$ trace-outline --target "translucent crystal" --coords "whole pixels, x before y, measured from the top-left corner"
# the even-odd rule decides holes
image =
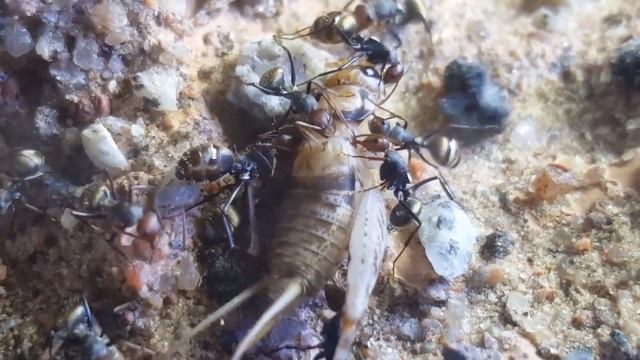
[[[84,70],[97,70],[101,69],[104,65],[104,60],[98,56],[99,46],[95,40],[90,38],[82,38],[77,40],[73,54],[73,62],[77,65]]]
[[[46,29],[43,33],[38,39],[35,47],[36,53],[44,59],[48,61],[53,60],[56,55],[66,51],[64,40],[62,33],[48,29]]]
[[[20,57],[30,52],[34,47],[33,38],[27,29],[19,22],[11,22],[4,30],[2,34],[2,38],[6,49],[9,54],[14,57]]]

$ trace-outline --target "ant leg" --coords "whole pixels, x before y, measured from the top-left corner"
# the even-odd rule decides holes
[[[250,181],[247,186],[247,197],[249,217],[250,241],[251,241],[250,245],[247,251],[250,255],[257,257],[260,253],[261,248],[258,235],[257,227],[257,223],[255,211],[255,198],[254,194],[255,188],[255,181]]]
[[[287,118],[291,115],[293,107],[293,105],[291,104],[285,113],[282,118],[274,123],[274,127],[275,129],[279,129],[285,125],[286,123]]]
[[[445,180],[441,175],[437,176],[434,176],[423,180],[409,187],[408,190],[415,191],[427,183],[437,180],[445,193],[450,200],[455,201],[455,199],[452,193],[448,184]]]
[[[93,321],[94,323],[93,315],[91,311],[87,301],[85,297],[83,296],[82,295],[83,307],[84,308],[87,318],[87,324],[91,330],[93,327]]]
[[[392,276],[395,276],[395,270],[396,264],[399,259],[409,245],[412,239],[419,230],[422,225],[422,223],[418,216],[411,210],[404,200],[399,200],[399,204],[409,213],[411,217],[418,225],[411,233],[407,238],[404,243],[402,249],[394,259],[392,263]]]
[[[274,36],[278,38],[286,40],[293,40],[298,38],[312,35],[315,32],[311,31],[311,29],[313,27],[309,26],[305,27],[298,30],[293,33],[287,34],[278,34]],[[306,34],[303,32],[307,31],[307,33]]]
[[[244,83],[245,86],[250,86],[255,88],[259,90],[265,94],[272,96],[281,96],[285,95],[281,92],[278,92],[262,86],[258,84],[252,83]]]
[[[310,82],[321,77],[335,73],[341,71],[350,66],[354,64],[365,56],[361,55],[356,55],[349,59],[349,60],[338,67],[334,69],[318,74],[311,78],[306,81],[299,84],[296,84],[296,86],[302,85]]]

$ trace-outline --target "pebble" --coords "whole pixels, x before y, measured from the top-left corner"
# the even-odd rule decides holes
[[[536,199],[549,201],[554,200],[559,196],[574,191],[578,186],[578,182],[571,172],[567,169],[559,165],[551,164],[546,166],[537,173],[532,183],[532,190]]]
[[[435,341],[439,340],[442,334],[443,326],[441,322],[435,319],[427,318],[422,321],[421,324],[423,331],[423,335],[426,340],[430,340]]]
[[[449,294],[449,283],[443,279],[439,279],[429,284],[421,294],[424,298],[427,303],[444,303],[448,300]]]
[[[504,270],[502,266],[497,264],[488,264],[476,269],[471,278],[471,282],[472,286],[477,288],[488,287],[492,288],[505,281],[505,274]]]
[[[74,216],[73,216],[70,209],[65,209],[63,213],[60,218],[60,223],[63,228],[69,231],[74,229],[80,221]]]
[[[57,55],[66,51],[66,47],[64,42],[64,38],[61,32],[51,29],[46,29],[43,33],[38,39],[36,43],[35,48],[36,53],[40,56],[45,60],[50,61],[54,60]]]
[[[172,68],[161,66],[155,66],[145,71],[138,73],[134,78],[134,88],[139,95],[150,101],[151,106],[162,111],[173,111],[178,110],[178,105],[177,101],[179,93],[181,92],[184,85],[184,81],[176,70]]]
[[[101,70],[104,66],[104,59],[99,56],[98,53],[100,49],[98,44],[95,39],[89,38],[81,38],[76,40],[75,47],[73,51],[73,62],[79,67],[84,70]]]
[[[575,328],[579,329],[588,328],[594,326],[594,319],[592,311],[582,310],[576,313],[572,318],[571,323]]]
[[[91,20],[99,33],[107,33],[117,31],[128,25],[127,12],[119,0],[107,0],[93,6],[89,12]]]
[[[2,32],[2,37],[6,51],[13,57],[20,57],[30,52],[34,47],[34,41],[29,31],[19,22],[15,21],[11,21]]]
[[[636,37],[621,46],[618,50],[615,59],[611,64],[613,76],[627,89],[640,89],[640,37]]]
[[[583,237],[583,238],[577,240],[571,243],[568,247],[570,252],[574,254],[581,254],[592,251],[592,246],[591,239],[587,237]]]
[[[635,359],[636,352],[629,338],[621,331],[617,329],[613,329],[610,333],[611,340],[614,345],[625,357],[625,359]]]
[[[198,286],[200,282],[201,277],[194,260],[191,255],[186,255],[178,264],[177,279],[177,283],[178,289],[187,291],[191,291],[195,290]]]
[[[505,231],[496,231],[486,236],[485,241],[481,249],[481,255],[485,260],[494,259],[503,259],[507,257],[511,252],[511,250],[515,243],[514,237],[509,233]]]
[[[56,136],[60,135],[61,131],[61,127],[58,121],[59,114],[57,110],[50,106],[44,105],[37,108],[34,117],[34,124],[39,136],[44,139],[47,139]]]
[[[87,155],[94,165],[99,168],[107,171],[113,175],[128,168],[128,162],[116,144],[108,130],[101,124],[93,124],[83,130],[81,134],[83,146]]]
[[[454,344],[449,344],[445,345],[442,351],[442,355],[445,360],[461,360],[484,359],[485,357],[483,350],[471,344],[467,343],[456,343]]]
[[[4,265],[0,260],[0,282],[3,282],[7,277],[7,271],[8,269],[6,265]]]
[[[491,128],[502,129],[511,111],[507,98],[503,89],[496,85],[490,77],[488,69],[483,65],[475,63],[469,63],[459,60],[454,60],[446,66],[444,78],[444,88],[445,96],[439,100],[439,108],[451,121],[452,125],[469,128]]]
[[[564,360],[594,360],[594,355],[592,351],[586,348],[584,348],[580,347],[573,350],[566,356]]]
[[[531,305],[531,301],[526,294],[516,291],[511,291],[507,296],[506,307],[509,314],[514,321],[516,321],[530,311]]]
[[[414,318],[402,318],[396,320],[396,323],[393,327],[398,338],[407,341],[415,341],[423,338],[423,330],[420,321]]]
[[[422,225],[419,229],[419,239],[425,250],[426,255],[436,273],[446,279],[451,280],[465,273],[468,269],[478,235],[476,228],[467,213],[455,202],[437,194],[426,201],[420,214]]]
[[[546,144],[546,133],[538,124],[534,118],[526,118],[521,120],[512,128],[510,136],[510,141],[513,146],[521,151],[532,152],[538,150]]]
[[[58,86],[64,90],[64,92],[72,93],[80,89],[86,88],[87,82],[85,73],[67,57],[60,57],[49,66],[49,71],[52,77],[58,82]]]

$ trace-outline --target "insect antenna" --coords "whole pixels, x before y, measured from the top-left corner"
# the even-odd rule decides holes
[[[240,306],[254,295],[268,286],[272,279],[268,278],[264,278],[248,288],[244,290],[213,313],[209,315],[197,325],[191,329],[182,337],[178,340],[178,344],[181,345],[187,343],[192,338],[223,317]]]
[[[298,279],[293,279],[287,286],[283,292],[263,314],[239,344],[236,349],[234,354],[231,360],[240,360],[245,352],[251,347],[260,339],[270,331],[274,324],[285,311],[289,310],[294,303],[302,297],[303,291],[302,285]]]

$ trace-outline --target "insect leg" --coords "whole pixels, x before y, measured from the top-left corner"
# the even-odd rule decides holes
[[[254,194],[255,188],[255,181],[250,181],[247,186],[247,197],[249,217],[250,241],[251,241],[250,245],[247,251],[250,254],[257,257],[260,253],[261,248],[258,235],[257,227],[257,223],[255,211],[255,198]]]
[[[226,315],[237,308],[245,302],[251,297],[268,286],[272,279],[268,278],[264,278],[248,288],[244,290],[213,313],[209,315],[197,325],[191,329],[182,337],[177,341],[178,345],[186,344],[189,340]]]
[[[395,276],[395,267],[397,262],[401,256],[408,246],[410,242],[415,235],[421,227],[422,223],[418,216],[411,210],[404,200],[399,200],[399,202],[405,209],[409,213],[411,217],[418,225],[411,233],[404,242],[403,247],[396,257],[394,259],[392,263],[392,275]],[[430,181],[435,180],[434,178]]]
[[[283,292],[269,307],[257,321],[238,345],[231,359],[232,360],[241,360],[245,352],[251,347],[260,339],[270,331],[275,323],[283,313],[287,311],[294,303],[302,298],[303,289],[299,279],[293,278],[286,287]]]

